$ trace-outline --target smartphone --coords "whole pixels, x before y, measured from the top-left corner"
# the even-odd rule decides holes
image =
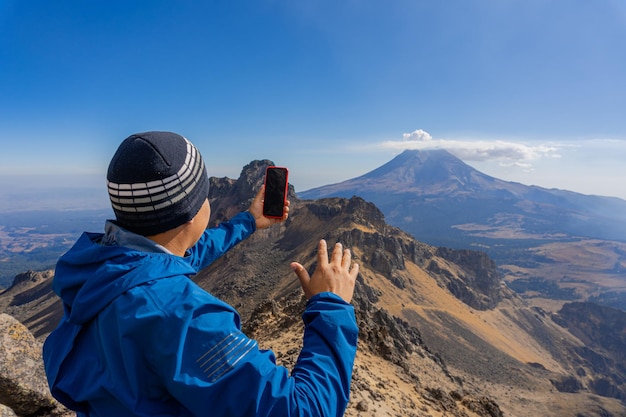
[[[282,218],[284,214],[284,208],[287,199],[288,185],[288,169],[284,167],[272,166],[266,167],[265,182],[265,187],[263,209],[263,216],[271,218]]]

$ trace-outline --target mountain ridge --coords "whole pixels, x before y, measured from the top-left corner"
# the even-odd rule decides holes
[[[597,363],[615,363],[612,351],[593,344],[585,344],[567,328],[571,315],[561,316],[530,305],[504,284],[492,260],[482,252],[465,249],[439,248],[420,241],[397,227],[389,225],[378,206],[359,197],[303,200],[290,193],[292,212],[287,222],[256,233],[193,278],[199,285],[238,309],[245,330],[258,339],[260,347],[273,349],[279,363],[289,366],[295,362],[302,339],[301,313],[304,300],[298,281],[288,265],[296,259],[312,271],[318,239],[340,241],[352,250],[360,271],[353,301],[361,334],[354,372],[352,396],[345,416],[406,416],[429,415],[436,417],[564,416],[580,414],[607,417],[625,415],[626,405],[619,397],[625,392],[626,373],[618,367],[600,368]],[[52,274],[29,273],[15,280],[15,285],[0,294],[0,307],[18,318],[41,338],[55,325],[62,307],[50,291]],[[239,179],[212,178],[210,196],[213,212],[211,223],[215,224],[247,204],[260,185],[264,166],[272,161],[254,161],[243,169]],[[594,316],[582,308],[576,316],[579,323],[588,323]]]

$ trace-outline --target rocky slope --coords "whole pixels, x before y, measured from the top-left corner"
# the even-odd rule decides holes
[[[36,338],[42,339],[54,329],[62,317],[63,311],[61,300],[52,292],[52,282],[54,271],[49,270],[40,272],[28,271],[16,276],[12,286],[0,294],[0,312],[4,312],[14,317],[27,326]]]
[[[279,362],[289,367],[296,361],[302,335],[301,313],[304,301],[297,279],[289,267],[289,262],[296,260],[313,269],[317,240],[340,241],[353,250],[355,259],[361,266],[354,299],[360,330],[360,340],[354,374],[352,395],[346,416],[605,416],[625,416],[623,359],[615,349],[623,339],[611,340],[611,331],[602,333],[607,342],[591,332],[592,323],[613,317],[608,312],[594,313],[592,306],[580,306],[554,314],[529,305],[501,282],[492,260],[480,252],[438,248],[419,242],[399,229],[389,226],[378,208],[359,198],[334,198],[311,201],[298,200],[291,189],[292,211],[286,224],[258,232],[194,278],[200,285],[236,307],[240,311],[245,331],[258,340],[261,346],[273,350]],[[20,277],[9,290],[0,295],[0,307],[28,325],[41,341],[56,323],[61,306],[49,292],[51,274],[28,273]],[[247,207],[261,181],[263,169],[270,161],[255,161],[244,168],[238,181],[225,178],[211,180],[212,223],[218,222]],[[623,321],[611,318],[614,332]]]

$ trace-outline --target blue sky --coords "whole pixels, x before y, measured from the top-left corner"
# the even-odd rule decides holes
[[[526,184],[626,198],[626,3],[621,0],[445,0],[195,1],[1,0],[0,9],[0,187],[34,184],[103,187],[106,167],[119,142],[132,133],[148,130],[173,130],[186,136],[202,150],[210,175],[237,178],[243,166],[255,159],[268,159],[290,168],[290,180],[298,191],[359,176],[383,164],[406,148],[446,148],[486,174]]]

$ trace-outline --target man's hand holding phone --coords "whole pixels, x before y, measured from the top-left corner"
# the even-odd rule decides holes
[[[266,168],[264,184],[263,213],[264,217],[282,219],[284,215],[284,207],[286,206],[288,187],[288,171],[286,167],[270,166]]]
[[[287,168],[270,166],[266,170],[265,182],[255,197],[248,211],[252,214],[255,219],[257,229],[264,229],[274,224],[283,222],[288,218],[290,201],[287,199],[288,181],[288,173]]]

